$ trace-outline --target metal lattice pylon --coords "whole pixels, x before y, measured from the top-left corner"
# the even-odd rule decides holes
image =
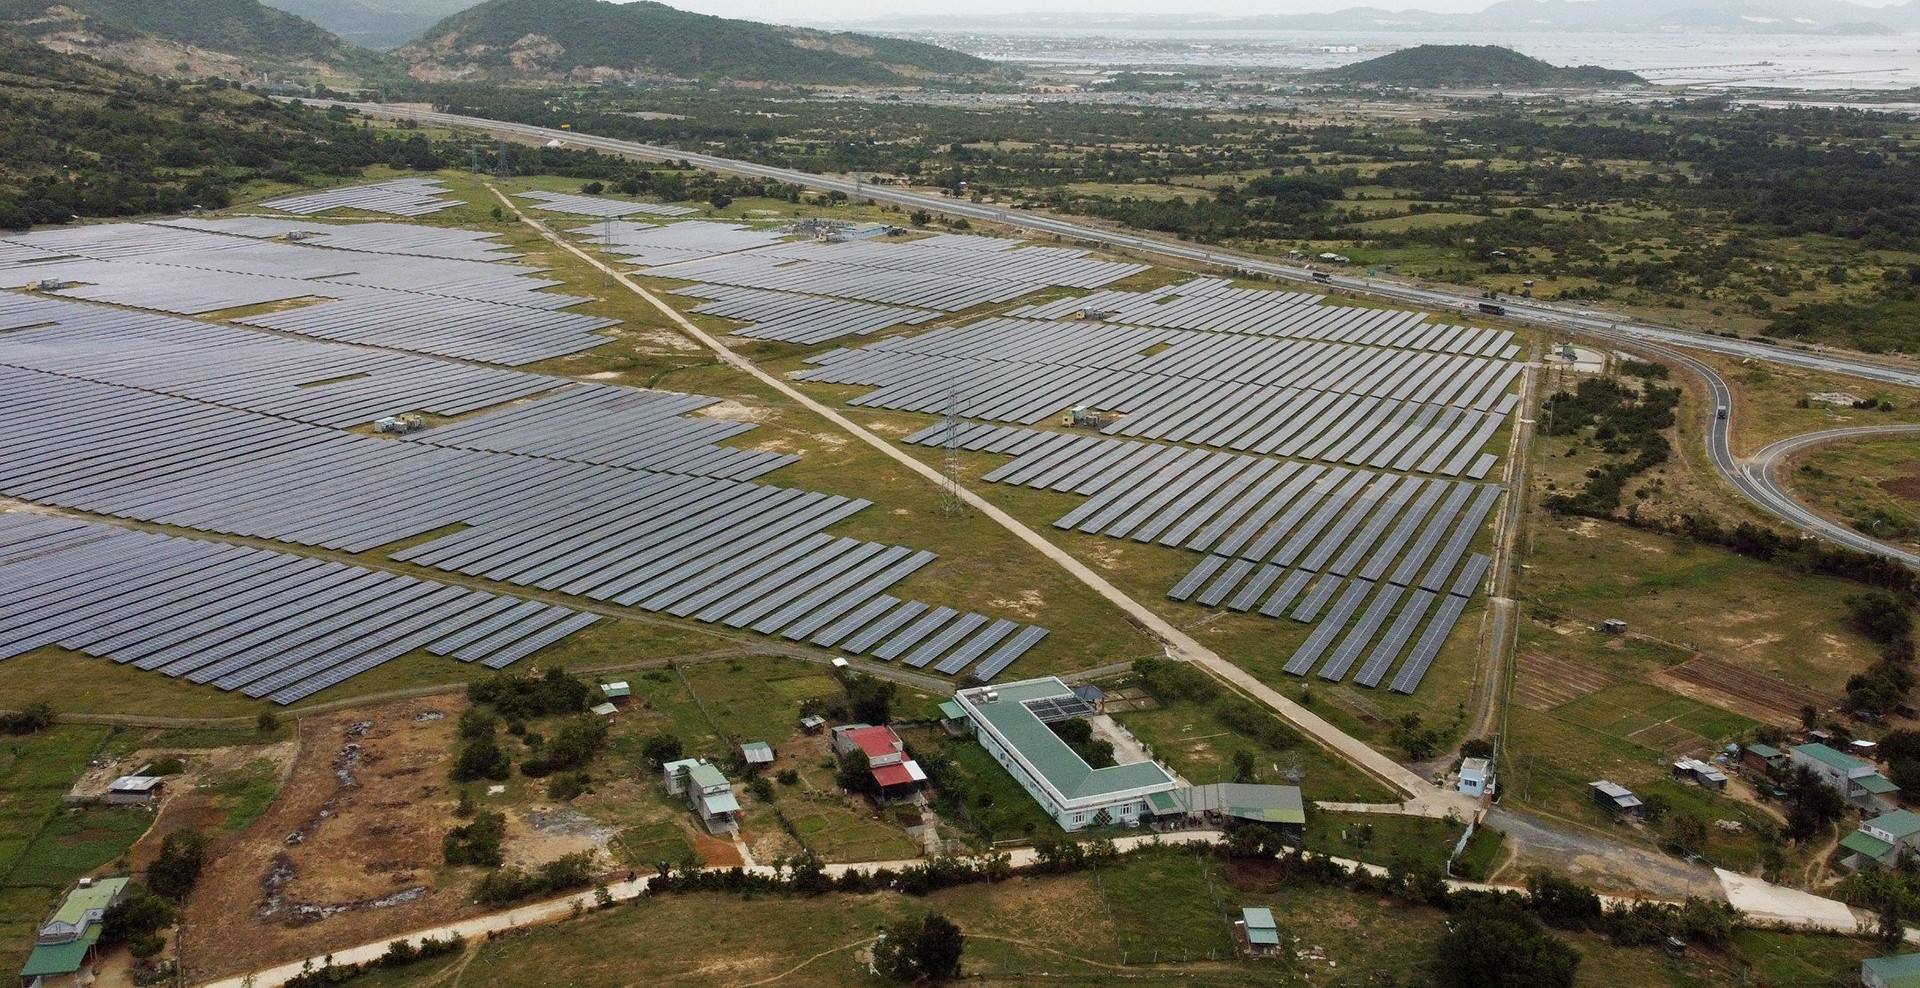
[[[948,517],[959,517],[965,515],[965,503],[961,493],[957,437],[958,431],[957,392],[951,384],[948,391],[942,427],[943,462],[940,507],[942,515]]]

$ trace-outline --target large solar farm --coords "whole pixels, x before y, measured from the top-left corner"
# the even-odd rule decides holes
[[[405,656],[507,669],[624,620],[666,620],[968,683],[1062,668],[1083,630],[1008,606],[1009,587],[926,578],[942,561],[928,546],[859,537],[859,520],[895,506],[782,476],[810,455],[772,448],[754,422],[714,414],[723,398],[568,375],[567,362],[619,339],[621,320],[593,313],[592,295],[620,289],[552,278],[494,235],[434,220],[461,200],[442,182],[414,178],[272,199],[239,215],[82,226],[0,238],[0,491],[12,508],[0,516],[0,660],[52,648],[278,704],[296,704]],[[1438,687],[1427,676],[1484,589],[1503,457],[1523,365],[1512,335],[1419,312],[1349,306],[1321,296],[1159,271],[1071,246],[956,233],[803,237],[780,225],[691,218],[689,208],[534,190],[514,202],[728,335],[730,345],[773,347],[785,378],[841,408],[911,421],[891,441],[925,460],[992,457],[973,487],[1048,498],[1052,538],[1087,537],[1169,553],[1185,575],[1134,591],[1183,624],[1229,615],[1269,621],[1287,675],[1407,694]]]

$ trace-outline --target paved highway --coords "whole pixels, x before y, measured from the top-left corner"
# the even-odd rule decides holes
[[[568,131],[393,105],[308,99],[309,106],[341,106],[374,116],[484,132],[542,142],[557,140],[572,146],[648,160],[685,162],[711,171],[782,182],[990,222],[1034,233],[1052,234],[1140,253],[1229,268],[1244,273],[1321,285],[1434,309],[1475,309],[1481,300],[1477,295],[1383,279],[1337,274],[1316,281],[1310,268],[1208,247],[1168,241],[1019,210],[722,157]],[[1634,323],[1601,312],[1531,301],[1501,300],[1507,318],[1563,332],[1653,348],[1700,374],[1708,382],[1716,408],[1732,409],[1732,393],[1724,379],[1708,364],[1670,349],[1675,346],[1856,377],[1897,386],[1920,388],[1920,370],[1851,355],[1774,345]],[[1863,551],[1880,553],[1920,567],[1920,558],[1820,518],[1783,492],[1762,469],[1740,462],[1730,450],[1730,420],[1716,417],[1708,431],[1708,449],[1715,467],[1728,482],[1760,507],[1804,531]]]
[[[1792,453],[1818,445],[1858,438],[1920,435],[1920,425],[1884,425],[1844,428],[1800,435],[1778,441],[1764,448],[1741,467],[1751,487],[1745,493],[1757,500],[1763,497],[1775,505],[1770,510],[1783,515],[1791,513],[1802,528],[1816,530],[1829,539],[1866,551],[1884,554],[1915,568],[1920,568],[1920,556],[1900,548],[1874,540],[1848,527],[1831,521],[1813,512],[1791,495],[1780,481],[1778,470]]]

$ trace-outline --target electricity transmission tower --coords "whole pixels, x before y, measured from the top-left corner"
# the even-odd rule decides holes
[[[942,425],[943,458],[940,509],[943,516],[953,518],[965,516],[965,504],[961,495],[960,470],[957,442],[958,424],[957,401],[957,389],[950,381]]]

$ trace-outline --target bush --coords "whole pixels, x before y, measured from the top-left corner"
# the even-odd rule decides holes
[[[643,757],[656,768],[684,757],[684,747],[679,738],[669,734],[657,733],[645,738],[642,749]]]
[[[589,704],[592,691],[588,684],[568,674],[563,668],[554,667],[538,678],[503,672],[489,679],[474,682],[468,686],[468,699],[475,704],[489,704],[502,716],[512,721],[544,716],[576,713],[586,709]]]
[[[484,811],[476,814],[471,823],[451,829],[443,839],[443,859],[446,864],[456,866],[471,865],[485,867],[499,867],[503,861],[501,845],[504,834],[504,816],[498,812]]]
[[[144,937],[154,936],[159,931],[173,925],[177,917],[173,906],[165,900],[155,895],[145,886],[135,885],[121,901],[109,907],[103,914],[101,940],[103,946],[134,942]]]
[[[473,893],[474,900],[481,905],[501,905],[541,895],[552,894],[587,886],[591,881],[591,856],[586,852],[577,852],[540,866],[536,871],[530,873],[517,868],[501,868],[486,875],[475,887]]]
[[[15,735],[29,735],[45,729],[54,723],[55,715],[52,707],[44,702],[36,702],[28,705],[21,710],[0,714],[0,733]]]
[[[583,770],[555,774],[549,781],[547,789],[548,799],[563,802],[569,801],[587,792],[590,786],[590,777]]]

